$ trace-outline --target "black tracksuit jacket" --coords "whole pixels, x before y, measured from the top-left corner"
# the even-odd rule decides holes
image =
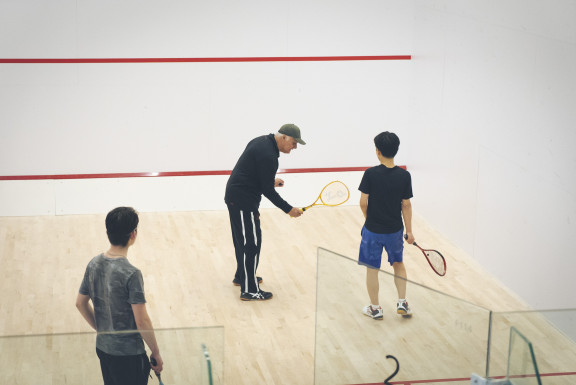
[[[292,208],[277,192],[273,185],[278,167],[279,150],[273,133],[255,138],[249,142],[246,148],[240,157],[231,174],[226,186],[225,200],[226,204],[235,206],[238,208],[254,211],[258,210],[262,195],[266,196],[272,203],[287,214]]]

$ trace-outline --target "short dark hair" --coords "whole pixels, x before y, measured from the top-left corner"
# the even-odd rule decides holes
[[[389,158],[394,158],[398,151],[400,141],[397,135],[391,132],[386,131],[379,134],[374,138],[374,142],[376,147],[384,157]]]
[[[137,212],[131,207],[117,207],[108,213],[105,220],[108,239],[112,245],[126,247],[129,241],[131,234],[138,227],[139,219]]]

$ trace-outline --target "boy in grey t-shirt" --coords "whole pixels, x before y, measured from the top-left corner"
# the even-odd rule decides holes
[[[120,207],[111,211],[106,218],[107,233],[111,244],[110,249],[92,259],[87,266],[77,299],[76,305],[82,315],[93,328],[98,331],[96,346],[105,385],[147,384],[150,366],[144,346],[144,341],[152,351],[151,357],[157,362],[151,367],[158,373],[162,370],[163,364],[156,341],[151,321],[147,313],[142,273],[127,260],[128,248],[134,244],[137,236],[138,214],[130,207]],[[93,307],[88,303],[91,299]]]

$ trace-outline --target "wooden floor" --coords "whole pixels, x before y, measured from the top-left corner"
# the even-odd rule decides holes
[[[313,385],[315,380],[315,351],[317,363],[316,382],[321,383],[324,377],[336,383],[359,381],[363,377],[353,375],[361,370],[341,366],[357,362],[352,358],[341,361],[330,357],[343,333],[359,343],[368,338],[375,342],[393,335],[401,341],[422,336],[432,338],[430,344],[420,344],[417,352],[410,349],[410,344],[394,346],[395,352],[407,362],[411,356],[423,360],[434,357],[445,350],[484,348],[464,346],[468,342],[449,335],[427,333],[427,317],[415,315],[407,324],[391,310],[380,323],[360,314],[361,307],[369,302],[365,293],[362,268],[346,258],[335,257],[336,263],[317,262],[317,248],[321,247],[354,259],[357,255],[363,218],[358,206],[334,208],[314,208],[298,219],[292,219],[277,209],[261,210],[264,243],[258,274],[264,278],[263,289],[274,293],[274,299],[264,302],[240,302],[238,289],[231,282],[236,267],[227,211],[141,213],[138,242],[130,251],[129,260],[143,271],[149,312],[156,328],[178,328],[222,325],[224,335],[223,358],[215,348],[215,365],[223,363],[224,368],[215,368],[216,383],[237,385],[268,384]],[[0,218],[0,336],[31,334],[83,332],[91,330],[73,305],[87,262],[98,253],[107,249],[103,215]],[[448,263],[448,275],[443,278],[435,277],[415,247],[406,245],[406,262],[409,279],[441,292],[495,311],[522,310],[527,306],[464,253],[445,240],[417,216],[414,220],[414,234],[421,245],[433,246],[443,251]],[[416,312],[421,311],[441,319],[447,309],[430,306],[434,301],[426,296],[432,292],[410,283],[407,294]],[[386,273],[382,273],[381,302],[394,304],[395,294]],[[433,378],[434,373],[418,373],[418,363],[406,365],[402,378]],[[476,327],[473,320],[452,320],[442,327],[461,329],[468,334]],[[166,384],[171,384],[170,369],[183,366],[167,360],[163,377]],[[353,295],[338,300],[332,295],[338,290]],[[316,291],[321,295],[316,310]],[[0,343],[0,354],[7,354]],[[165,353],[171,346],[160,346]],[[78,357],[85,357],[85,352],[78,352]],[[398,327],[403,327],[402,331],[392,332]]]

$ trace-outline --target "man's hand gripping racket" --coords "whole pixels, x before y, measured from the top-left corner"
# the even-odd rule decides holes
[[[338,181],[332,181],[323,188],[315,202],[312,204],[303,208],[302,207],[302,212],[315,206],[336,206],[340,205],[344,203],[348,200],[350,195],[349,190],[346,185],[342,182]]]
[[[411,243],[420,249],[428,262],[433,271],[440,276],[444,276],[446,273],[446,263],[444,258],[441,253],[436,250],[426,249],[421,248],[416,242]],[[408,239],[408,235],[406,233],[403,238]]]
[[[159,385],[164,385],[164,383],[162,381],[160,371],[159,371],[154,370],[154,367],[158,367],[156,366],[158,365],[156,360],[151,354],[150,358],[150,362],[152,366],[152,368],[155,373],[158,379],[159,383]],[[160,369],[161,371],[162,367],[160,367]]]

